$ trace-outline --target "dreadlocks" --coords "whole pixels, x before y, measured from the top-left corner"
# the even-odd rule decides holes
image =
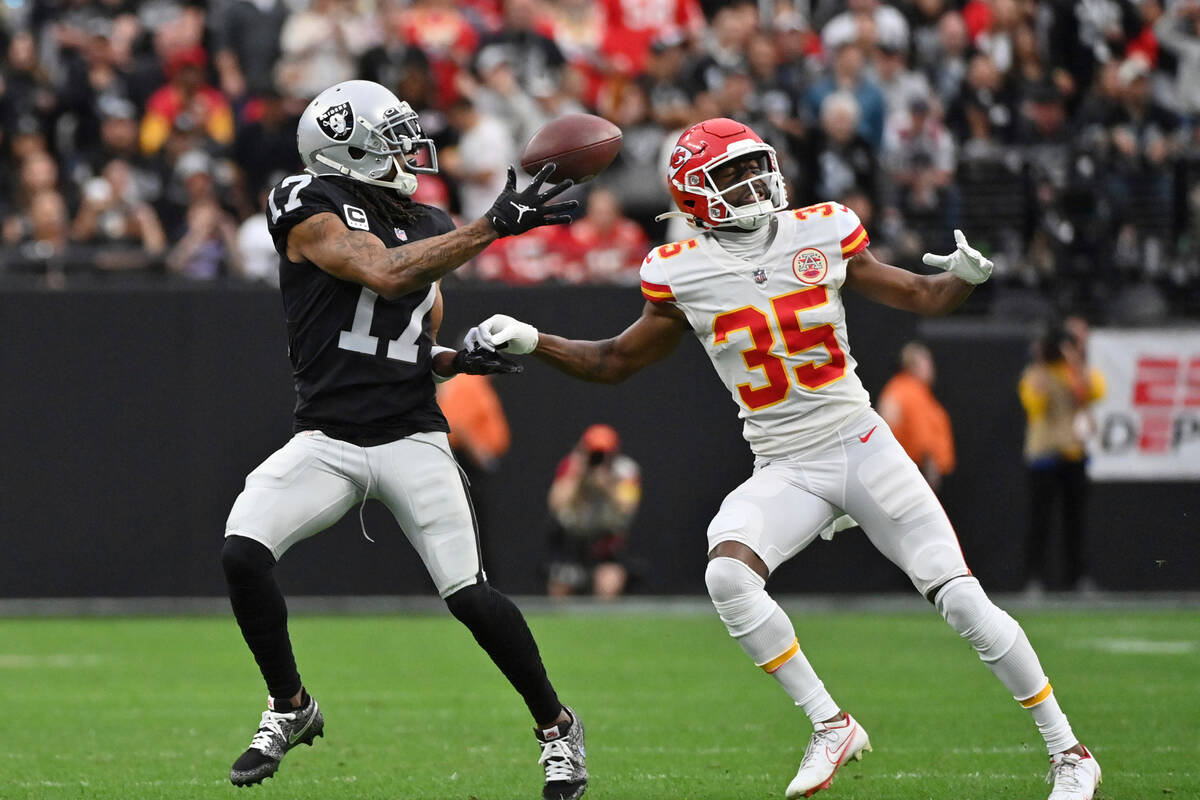
[[[402,228],[407,227],[425,215],[426,211],[424,206],[393,190],[375,186],[341,176],[325,176],[331,180],[336,181],[338,185],[357,197],[369,212],[389,225]]]

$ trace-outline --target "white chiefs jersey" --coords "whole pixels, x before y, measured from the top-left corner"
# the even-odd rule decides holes
[[[869,238],[855,213],[834,202],[777,212],[778,230],[767,252],[752,261],[730,254],[710,234],[658,247],[647,256],[641,268],[642,292],[651,303],[672,303],[684,313],[739,408],[744,424],[743,434],[756,456],[771,458],[791,453],[828,435],[842,423],[869,407],[869,397],[855,371],[856,363],[850,354],[840,289],[846,277],[846,261],[869,245]]]

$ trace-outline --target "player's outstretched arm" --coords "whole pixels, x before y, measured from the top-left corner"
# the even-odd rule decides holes
[[[993,263],[969,245],[961,231],[955,230],[957,247],[954,253],[946,256],[926,253],[923,258],[924,263],[946,270],[944,275],[921,275],[880,262],[867,248],[848,261],[846,285],[883,304],[927,315],[937,315],[949,313],[961,305],[977,285],[987,280],[992,272]]]
[[[379,238],[369,232],[351,230],[333,213],[318,213],[293,227],[288,236],[288,258],[294,261],[306,260],[336,277],[366,286],[385,298],[392,299],[427,286],[468,261],[499,237],[523,233],[535,227],[570,222],[569,212],[578,207],[578,201],[549,202],[572,185],[571,180],[564,181],[543,192],[540,187],[556,166],[548,163],[526,188],[518,192],[515,187],[515,171],[509,167],[508,183],[485,216],[459,229],[389,249]]]
[[[600,341],[574,340],[539,332],[532,326],[504,315],[494,315],[468,333],[468,342],[477,341],[485,347],[503,349],[515,354],[530,353],[564,373],[585,380],[604,383],[617,383],[672,353],[689,327],[686,317],[672,305],[646,303],[641,317],[618,336]]]

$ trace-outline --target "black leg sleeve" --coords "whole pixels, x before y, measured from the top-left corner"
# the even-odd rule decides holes
[[[248,538],[234,535],[226,537],[222,550],[222,563],[227,581],[232,608],[244,638],[258,665],[272,697],[283,699],[292,697],[301,690],[302,684],[294,659],[287,627],[287,611],[285,601],[273,574],[275,559],[266,547]]]
[[[548,678],[535,641],[519,609],[511,600],[486,583],[479,583],[460,590],[446,598],[447,605],[452,614],[470,630],[476,640],[522,697],[537,723],[545,723],[556,719],[563,708]]]

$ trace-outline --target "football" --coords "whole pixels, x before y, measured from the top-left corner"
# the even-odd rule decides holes
[[[612,162],[621,148],[622,134],[617,126],[598,116],[577,113],[565,115],[549,122],[537,130],[526,145],[521,155],[521,166],[530,176],[535,175],[547,162],[555,162],[556,169],[549,179],[552,183],[570,179],[578,183],[592,179]]]

